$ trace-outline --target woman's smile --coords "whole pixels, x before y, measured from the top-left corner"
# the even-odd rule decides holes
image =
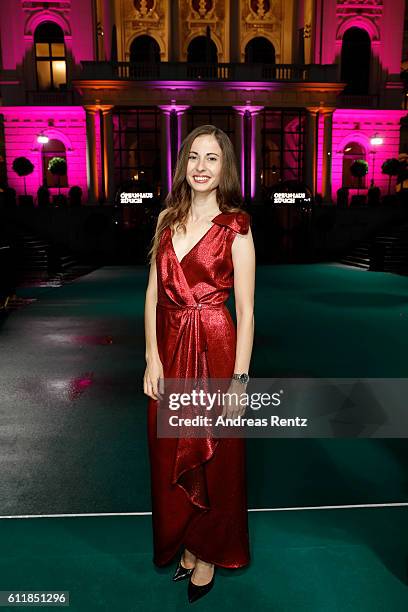
[[[201,175],[194,175],[193,178],[194,181],[198,183],[207,183],[211,178],[212,177]]]

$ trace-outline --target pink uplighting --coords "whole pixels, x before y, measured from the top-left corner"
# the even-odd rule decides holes
[[[363,158],[368,162],[369,170],[367,177],[367,185],[368,187],[372,177],[373,149],[375,152],[374,184],[380,188],[384,195],[388,190],[388,176],[381,173],[382,162],[389,158],[398,158],[400,142],[400,119],[408,113],[403,110],[383,110],[379,111],[363,109],[336,109],[333,114],[332,155],[332,191],[333,199],[337,200],[337,191],[343,184],[343,161],[345,149],[352,143],[358,143],[364,152]],[[318,193],[322,193],[323,119],[323,115],[320,113],[318,131],[318,176],[317,189]],[[375,145],[370,141],[376,136],[382,138],[382,143]],[[391,184],[395,185],[396,178],[394,176]],[[359,192],[363,193],[367,192],[367,187]]]
[[[208,80],[189,77],[195,73],[178,64],[172,68],[172,62],[186,62],[185,50],[173,47],[172,37],[164,37],[160,46],[160,61],[169,64],[151,75],[155,80],[133,81],[140,73],[115,71],[109,46],[114,24],[118,33],[117,59],[120,65],[130,62],[132,41],[140,29],[153,39],[157,34],[156,23],[145,31],[146,21],[140,16],[133,16],[131,36],[109,0],[95,3],[74,0],[46,3],[3,0],[0,4],[1,77],[1,113],[3,117],[5,180],[19,195],[26,193],[35,197],[40,186],[54,183],[46,167],[52,152],[61,152],[67,162],[67,185],[60,188],[65,196],[74,185],[82,188],[82,203],[112,202],[120,181],[147,168],[155,180],[162,180],[163,191],[171,189],[175,155],[188,131],[188,113],[201,115],[202,107],[227,109],[236,112],[229,129],[235,139],[243,196],[255,200],[260,196],[258,177],[264,172],[264,188],[269,190],[277,177],[274,169],[279,158],[279,180],[302,178],[328,202],[337,200],[337,189],[351,184],[350,163],[358,154],[368,162],[369,171],[361,192],[365,193],[372,181],[384,193],[388,193],[388,177],[380,172],[385,159],[399,157],[401,145],[401,118],[408,114],[402,107],[403,84],[400,76],[404,45],[404,0],[352,2],[318,1],[295,3],[296,9],[288,21],[279,17],[263,31],[259,24],[247,22],[243,40],[269,36],[269,27],[276,30],[276,71],[250,65],[236,66],[240,43],[232,54],[231,21],[225,28],[225,36],[219,39],[219,71],[208,71]],[[154,125],[155,161],[151,160],[144,113],[141,109],[137,146],[118,130],[119,118],[125,107],[133,114],[138,106],[162,111],[160,126]],[[288,124],[257,129],[257,113],[264,110],[297,111],[314,120],[305,123],[306,165],[297,164],[303,154],[295,129]],[[60,32],[63,51],[45,71],[44,56],[37,56],[38,37],[46,23]],[[23,179],[11,168],[16,157],[27,157],[34,166],[34,172]],[[293,32],[303,30],[303,42],[295,41],[296,36],[287,35],[289,22]],[[175,2],[166,29],[180,9]],[[349,47],[350,36],[359,36],[358,47]],[[332,113],[333,122],[326,114],[326,141],[324,147],[324,113]],[[58,194],[58,187],[50,187],[51,195]],[[355,75],[346,74],[351,65],[356,71]],[[267,160],[261,160],[261,150],[266,151]],[[228,20],[232,11],[228,8],[224,18]],[[306,25],[312,34],[305,37]],[[317,111],[317,136],[314,119]],[[352,61],[346,61],[348,51]]]
[[[4,117],[4,126],[7,154],[6,158],[8,182],[18,193],[24,193],[23,178],[18,176],[12,169],[13,160],[17,157],[22,156],[27,157],[34,166],[34,172],[26,177],[27,192],[35,195],[38,189],[43,183],[43,169],[42,158],[44,143],[39,141],[39,137],[58,140],[62,142],[66,152],[68,187],[61,189],[61,193],[67,193],[70,187],[77,185],[82,188],[85,199],[87,195],[86,158],[86,141],[85,112],[83,108],[78,106],[62,107],[10,107],[4,106],[1,110]],[[51,188],[52,193],[57,193],[57,188]],[[52,128],[48,125],[52,118]]]

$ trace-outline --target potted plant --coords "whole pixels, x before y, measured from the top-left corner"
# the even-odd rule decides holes
[[[42,207],[49,206],[50,202],[50,193],[48,187],[44,185],[42,185],[38,188],[37,193],[37,202],[39,207]]]
[[[19,196],[19,204],[33,206],[33,198],[31,195],[27,196],[26,183],[26,176],[30,175],[34,171],[34,166],[30,160],[25,157],[21,156],[14,159],[12,166],[13,169],[16,174],[24,179],[24,189],[25,193],[24,196]]]
[[[82,192],[83,194],[81,187],[77,186],[74,186],[70,188],[69,193],[69,205],[74,207],[76,206],[80,206],[81,204]]]
[[[368,205],[371,206],[378,206],[380,203],[381,195],[381,191],[379,187],[376,186],[375,187],[373,183],[368,190]]]
[[[16,190],[8,186],[6,186],[5,191],[5,203],[6,207],[13,208],[17,207],[16,206]]]
[[[349,189],[346,187],[342,187],[337,190],[337,207],[340,208],[348,208],[349,196]]]
[[[60,182],[61,176],[65,176],[67,171],[67,164],[65,159],[60,157],[54,157],[49,161],[48,168],[49,172],[53,175],[58,177],[58,196],[54,196],[53,201],[56,204],[66,204],[67,200],[66,196],[61,196],[60,189]]]
[[[368,163],[362,159],[358,159],[354,160],[350,167],[350,171],[353,177],[358,179],[357,195],[352,196],[351,205],[360,205],[365,203],[365,195],[360,196],[359,191],[361,187],[362,179],[368,172]]]
[[[408,153],[400,153],[398,159],[400,163],[400,168],[398,174],[396,185],[396,191],[401,194],[407,192],[408,188]]]
[[[401,162],[396,158],[389,158],[383,162],[381,169],[382,173],[389,177],[388,184],[388,197],[390,194],[391,184],[391,180],[393,176],[398,176],[401,170]]]

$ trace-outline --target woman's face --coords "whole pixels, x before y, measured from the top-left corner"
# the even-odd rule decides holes
[[[190,150],[186,174],[186,179],[191,188],[195,191],[203,194],[208,193],[218,187],[220,179],[222,166],[222,151],[216,139],[213,135],[200,135],[193,142]]]

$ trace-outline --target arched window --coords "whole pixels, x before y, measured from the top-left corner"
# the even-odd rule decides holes
[[[62,30],[57,24],[50,22],[45,22],[37,27],[34,37],[37,79],[38,89],[43,90],[57,89],[66,85],[66,59],[64,37]]]
[[[160,48],[156,40],[150,36],[146,35],[141,35],[134,39],[130,47],[130,63],[160,63]]]
[[[255,37],[248,42],[245,49],[245,63],[258,63],[275,64],[275,50],[273,44],[267,39],[263,37]]]
[[[187,50],[187,63],[217,63],[218,59],[217,47],[210,37],[204,36],[198,36],[191,41]]]
[[[52,174],[48,169],[48,165],[50,160],[55,157],[59,157],[66,160],[66,151],[64,143],[56,139],[50,139],[47,143],[43,145],[42,153],[43,165],[43,183],[48,187],[67,187],[68,183],[67,174],[60,177]]]
[[[341,81],[348,83],[344,90],[344,94],[368,94],[371,52],[371,42],[368,33],[363,29],[356,27],[351,27],[344,34],[342,43],[341,60]]]
[[[359,187],[364,188],[366,187],[367,175],[362,178],[359,185],[359,180],[351,175],[350,168],[353,162],[358,159],[362,159],[366,160],[366,152],[364,147],[360,143],[352,142],[343,147],[343,179],[342,186],[345,187],[354,189]]]

